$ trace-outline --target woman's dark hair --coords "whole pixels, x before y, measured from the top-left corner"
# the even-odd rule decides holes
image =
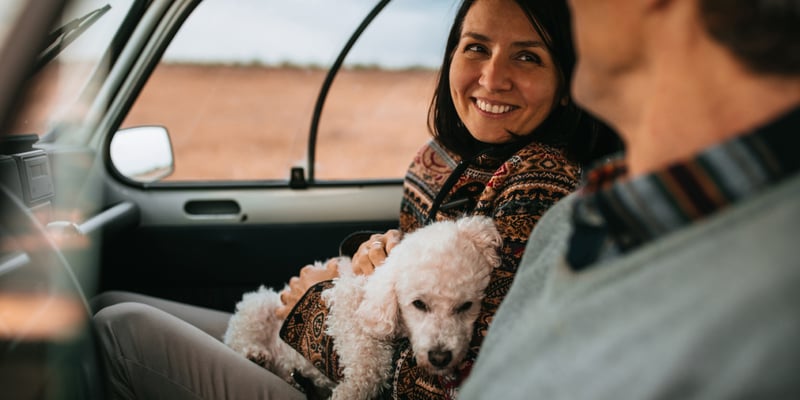
[[[621,149],[621,142],[611,130],[581,109],[570,98],[570,84],[575,63],[575,54],[571,32],[571,20],[566,0],[514,0],[525,13],[534,28],[543,40],[552,58],[557,71],[559,83],[551,113],[532,133],[522,132],[517,133],[517,143],[523,145],[535,140],[546,144],[566,147],[568,156],[584,164],[604,154]],[[473,138],[458,116],[450,91],[450,66],[461,36],[465,16],[477,0],[463,0],[457,12],[448,37],[436,88],[428,111],[428,126],[432,135],[463,158],[469,158],[489,146]],[[561,99],[567,97],[567,105],[561,105]],[[596,144],[603,145],[599,149]]]

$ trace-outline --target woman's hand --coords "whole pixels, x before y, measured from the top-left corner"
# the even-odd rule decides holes
[[[279,295],[283,305],[275,311],[276,316],[282,319],[286,318],[296,304],[309,288],[320,282],[333,279],[339,276],[338,269],[339,259],[335,258],[328,261],[324,268],[320,268],[313,265],[307,265],[301,269],[299,277],[291,278],[288,285]],[[352,269],[355,274],[363,274],[368,275],[372,273],[376,267],[382,264],[389,253],[399,242],[402,235],[399,230],[390,230],[383,234],[373,234],[370,239],[361,244],[352,259]]]
[[[317,267],[313,265],[307,265],[301,269],[299,277],[294,277],[290,279],[288,286],[280,294],[280,298],[283,305],[275,311],[276,316],[282,319],[286,318],[296,304],[309,288],[320,282],[333,279],[338,277],[338,259],[335,258],[328,261],[324,268]]]
[[[372,273],[376,267],[382,264],[390,252],[400,241],[402,235],[399,230],[390,230],[383,234],[373,234],[370,239],[361,244],[352,258],[352,269],[355,274],[361,274],[368,275]]]

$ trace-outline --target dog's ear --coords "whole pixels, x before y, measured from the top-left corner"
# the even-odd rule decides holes
[[[394,337],[398,327],[399,314],[395,284],[395,270],[390,259],[374,271],[367,281],[363,298],[355,314],[356,318],[360,320],[366,334],[376,338],[385,339]]]
[[[460,234],[474,245],[484,257],[489,265],[496,267],[500,265],[501,261],[498,251],[502,245],[502,238],[491,218],[484,216],[471,216],[458,219],[456,222]]]

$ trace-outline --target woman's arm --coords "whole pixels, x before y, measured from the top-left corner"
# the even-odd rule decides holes
[[[323,268],[312,265],[307,265],[300,270],[299,276],[291,278],[288,284],[280,294],[281,301],[284,305],[276,310],[276,315],[280,318],[285,319],[303,295],[312,287],[320,282],[331,280],[339,276],[339,258],[332,258],[326,262]],[[355,274],[371,274],[377,266],[381,265],[391,251],[400,242],[401,234],[399,230],[390,230],[382,234],[374,234],[366,241],[361,244],[352,258],[352,269]]]

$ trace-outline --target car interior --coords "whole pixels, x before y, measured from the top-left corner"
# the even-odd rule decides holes
[[[129,0],[106,1],[64,0],[38,8],[21,0],[8,8],[8,29],[2,32],[2,133],[0,144],[0,202],[3,217],[0,228],[0,385],[9,398],[104,398],[91,330],[88,326],[92,295],[109,290],[127,290],[230,312],[243,293],[263,285],[281,288],[303,265],[338,255],[341,241],[355,231],[384,231],[397,226],[402,176],[396,173],[381,179],[320,179],[315,170],[317,131],[324,132],[323,107],[328,96],[335,96],[334,78],[357,39],[389,1],[366,5],[352,26],[342,27],[339,47],[328,66],[318,68],[324,80],[315,88],[314,108],[302,116],[311,128],[299,137],[307,139],[305,160],[285,167],[284,177],[259,179],[171,181],[167,179],[180,165],[175,134],[156,117],[151,123],[121,127],[172,40],[194,11],[213,1]],[[41,96],[40,81],[52,74],[77,94],[59,103]],[[61,60],[91,35],[102,37],[102,44],[88,43],[96,53],[89,68]],[[47,124],[27,124],[31,105],[45,109]],[[265,148],[263,157],[269,157],[271,149]]]
[[[403,175],[417,148],[428,140],[427,111],[455,1],[406,0],[320,4],[311,2],[199,0],[53,0],[44,3],[10,0],[4,7],[0,32],[0,354],[0,388],[8,399],[80,399],[105,397],[89,322],[92,296],[110,290],[130,291],[230,312],[244,293],[263,285],[279,289],[305,265],[339,255],[341,242],[353,232],[381,232],[397,227]],[[189,66],[186,43],[223,52],[248,44],[273,53],[254,61],[251,49],[234,62],[208,61]],[[279,86],[256,90],[252,99],[241,93],[261,79],[298,75],[297,87]],[[297,62],[274,57],[281,43],[296,39],[290,46],[308,53]],[[306,98],[281,109],[291,93],[307,93]],[[387,65],[378,65],[377,50],[388,50]],[[240,87],[231,79],[249,72]],[[369,87],[376,86],[380,96],[367,97]],[[194,92],[181,86],[181,81],[198,85]],[[352,164],[347,172],[332,168]],[[396,111],[408,102],[407,113]],[[407,58],[400,64],[395,52]]]

